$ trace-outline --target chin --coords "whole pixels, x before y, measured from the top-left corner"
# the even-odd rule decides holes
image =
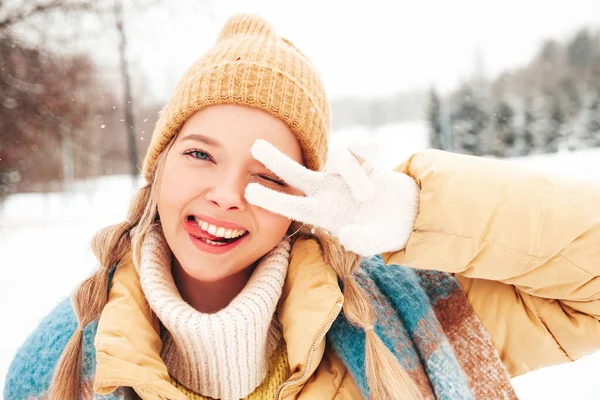
[[[191,278],[197,281],[210,283],[211,282],[217,282],[233,275],[237,272],[236,271],[213,262],[205,262],[197,267],[188,268],[190,267],[181,267],[186,274]],[[210,264],[214,266],[213,268],[210,268]],[[199,261],[195,260],[196,264]]]

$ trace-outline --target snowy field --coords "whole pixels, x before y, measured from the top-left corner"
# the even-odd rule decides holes
[[[16,349],[43,316],[47,314],[60,299],[68,295],[75,286],[94,269],[94,258],[89,248],[89,242],[94,232],[103,227],[124,219],[129,199],[132,193],[131,179],[122,175],[79,182],[68,193],[52,194],[15,195],[9,198],[0,210],[0,265],[2,269],[2,289],[0,293],[0,317],[3,322],[2,337],[0,341],[0,393],[3,392],[5,374]],[[596,378],[600,365],[600,352],[574,363],[544,369],[512,380],[520,397],[525,400],[600,399],[600,383]],[[362,129],[352,129],[334,135],[333,142],[339,142],[368,135],[377,139],[380,144],[380,163],[393,166],[412,153],[426,147],[425,125],[421,120],[382,128],[368,134]],[[600,182],[600,150],[564,153],[516,159],[511,161],[531,168],[582,179]]]

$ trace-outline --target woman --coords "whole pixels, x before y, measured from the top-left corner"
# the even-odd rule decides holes
[[[578,358],[599,348],[600,285],[599,280],[600,190],[583,185],[541,177],[498,162],[432,151],[414,155],[393,172],[373,167],[366,148],[335,149],[329,156],[323,173],[330,122],[329,105],[318,75],[304,55],[259,17],[239,15],[229,19],[215,45],[187,71],[160,116],[142,169],[148,184],[138,191],[125,222],[101,230],[91,243],[101,267],[45,319],[17,353],[6,380],[5,399],[39,398],[248,399],[421,399],[516,398],[508,377]]]

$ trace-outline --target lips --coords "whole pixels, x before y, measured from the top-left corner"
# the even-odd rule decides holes
[[[211,234],[201,229],[194,220],[186,220],[184,225],[184,229],[189,233],[194,236],[201,239],[205,239],[214,241],[218,241],[224,238],[222,238]]]
[[[244,242],[249,233],[247,233],[232,239],[228,239],[210,234],[199,227],[194,219],[186,220],[183,227],[188,232],[190,240],[196,247],[204,252],[217,255],[226,253],[238,246],[240,243]]]
[[[228,244],[237,242],[248,235],[247,231],[243,235],[232,238],[225,238],[221,236],[217,236],[210,233],[199,227],[194,219],[189,219],[184,222],[183,228],[191,235],[196,238],[204,241],[209,240],[221,244],[225,243]]]

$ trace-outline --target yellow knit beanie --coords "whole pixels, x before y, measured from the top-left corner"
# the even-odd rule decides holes
[[[248,15],[234,15],[225,25],[214,46],[191,66],[180,80],[171,98],[161,112],[143,165],[144,177],[149,181],[159,155],[191,115],[206,106],[218,104],[238,104],[262,109],[284,121],[296,135],[302,148],[306,167],[315,170],[321,169],[326,157],[331,115],[330,108],[324,88],[316,70],[309,60],[289,41],[279,36],[268,22],[256,16]]]

